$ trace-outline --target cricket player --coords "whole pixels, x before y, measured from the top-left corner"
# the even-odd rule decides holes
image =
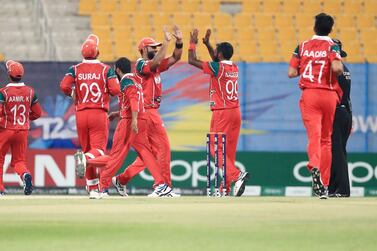
[[[307,148],[309,160],[308,168],[312,176],[312,185],[314,193],[324,200],[328,195],[327,188],[329,184],[331,163],[332,159],[331,146],[331,138],[333,127],[333,123],[336,106],[339,102],[342,92],[335,78],[343,72],[343,67],[341,59],[339,46],[333,42],[329,35],[332,30],[334,22],[332,17],[324,13],[319,13],[315,18],[314,30],[315,34],[312,38],[299,44],[295,50],[290,61],[288,72],[290,78],[300,76],[299,82],[299,86],[302,90],[302,95],[300,101],[300,108],[303,121],[308,137],[308,148]]]
[[[204,73],[210,75],[209,95],[210,97],[210,108],[212,112],[212,116],[210,128],[210,132],[222,132],[226,134],[226,165],[227,171],[226,182],[227,186],[226,188],[228,196],[230,193],[230,184],[235,181],[234,196],[241,196],[245,189],[245,185],[249,178],[249,173],[240,171],[235,165],[237,144],[241,126],[241,116],[238,95],[238,67],[230,60],[233,54],[233,48],[231,44],[227,42],[223,42],[216,45],[216,49],[213,49],[209,41],[212,30],[207,30],[203,43],[205,44],[213,61],[209,62],[203,62],[197,59],[196,54],[196,46],[198,42],[198,30],[194,29],[190,34],[190,45],[188,53],[188,63],[204,71]],[[214,147],[211,147],[211,155],[215,155],[213,151]]]
[[[95,199],[100,197],[99,188],[99,181],[96,167],[90,166],[86,166],[87,159],[93,159],[103,155],[106,148],[108,137],[108,122],[107,113],[109,109],[110,95],[115,96],[120,95],[120,89],[119,82],[113,69],[109,66],[100,62],[97,58],[99,54],[98,44],[100,39],[95,35],[91,34],[82,45],[81,51],[83,58],[82,62],[69,68],[68,72],[60,83],[60,87],[63,93],[68,96],[74,97],[76,109],[76,122],[79,141],[83,152],[79,151],[75,154],[76,166],[78,175],[81,176],[85,173],[86,183],[90,199]]]
[[[141,40],[138,46],[141,57],[136,63],[135,75],[137,82],[141,84],[143,88],[144,98],[145,115],[147,119],[148,135],[148,139],[158,163],[165,183],[171,187],[170,154],[170,146],[164,123],[158,111],[162,98],[162,86],[160,74],[168,69],[180,60],[182,53],[183,42],[182,41],[182,34],[178,27],[174,25],[172,34],[176,39],[175,47],[172,56],[165,58],[167,47],[151,38],[147,37]],[[123,173],[116,177],[120,185],[125,185],[136,175],[144,169],[146,165],[139,156]],[[168,33],[165,26],[164,34]]]
[[[332,161],[329,188],[328,187],[330,197],[350,197],[350,185],[348,171],[347,151],[346,148],[348,139],[352,129],[352,106],[350,97],[351,85],[351,74],[347,67],[343,64],[344,70],[342,74],[337,77],[337,80],[343,92],[343,96],[339,104],[337,105],[334,120],[332,138]],[[337,39],[333,39],[333,42],[339,46],[341,58],[347,57],[347,53],[343,50],[341,41]]]
[[[102,196],[108,196],[108,190],[111,180],[121,196],[127,196],[126,187],[115,177],[113,177],[122,165],[131,147],[134,148],[141,160],[146,164],[147,168],[155,180],[154,186],[154,192],[147,196],[154,197],[171,197],[172,190],[169,185],[164,182],[160,169],[151,149],[147,135],[148,130],[147,123],[147,118],[145,112],[142,86],[137,81],[135,75],[131,73],[131,63],[128,59],[123,57],[117,60],[115,64],[115,71],[120,81],[121,89],[122,93],[120,97],[120,111],[118,112],[120,117],[113,139],[113,144],[109,158],[105,156],[90,160],[89,163],[97,164],[105,159],[106,167],[101,172],[100,180]],[[162,46],[168,46],[168,40],[167,39]]]
[[[32,87],[26,85],[21,81],[24,74],[24,69],[21,63],[11,60],[7,60],[6,66],[11,82],[1,89],[0,90],[0,142],[1,156],[3,160],[9,146],[11,150],[12,162],[15,171],[19,176],[23,182],[24,192],[25,195],[29,195],[33,192],[32,176],[26,166],[26,151],[28,143],[28,133],[30,126],[30,120],[35,120],[41,116],[41,108],[34,90]]]

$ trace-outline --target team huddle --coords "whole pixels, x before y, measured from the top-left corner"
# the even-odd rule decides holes
[[[81,178],[85,177],[87,190],[91,199],[98,199],[109,196],[109,189],[112,184],[121,196],[127,196],[126,185],[139,173],[147,167],[154,180],[152,193],[148,197],[179,197],[180,195],[173,192],[170,167],[170,146],[168,136],[159,109],[163,99],[162,92],[161,73],[166,71],[181,59],[183,47],[182,33],[175,25],[171,33],[164,27],[164,41],[160,43],[149,37],[143,38],[139,43],[138,48],[141,58],[137,60],[133,70],[130,60],[125,57],[119,58],[114,64],[114,68],[99,61],[99,38],[92,33],[84,42],[81,49],[83,61],[70,67],[60,84],[61,91],[73,100],[76,110],[76,121],[78,137],[81,149],[74,154],[76,173]],[[309,141],[309,163],[308,167],[312,174],[314,192],[321,197],[326,197],[326,188],[329,184],[329,173],[331,162],[331,134],[336,104],[342,94],[336,83],[336,78],[343,70],[338,47],[327,35],[332,31],[323,29],[322,21],[328,19],[321,17],[319,26],[315,28],[316,36],[298,46],[290,63],[289,77],[300,76],[300,86],[303,90],[300,106]],[[242,196],[250,173],[240,171],[235,165],[236,151],[241,125],[241,115],[238,94],[238,67],[231,60],[233,53],[233,46],[227,42],[218,43],[214,49],[210,44],[211,29],[207,31],[202,41],[207,48],[212,61],[202,62],[196,58],[196,47],[198,43],[198,30],[194,29],[190,34],[188,62],[210,76],[209,93],[209,103],[212,114],[210,132],[221,132],[227,135],[226,164],[227,169],[226,184],[226,195],[231,195],[231,185],[234,184],[234,196]],[[32,177],[26,166],[25,160],[29,122],[41,116],[41,109],[33,89],[21,82],[23,74],[23,67],[19,62],[8,61],[6,65],[11,82],[0,90],[1,113],[0,164],[2,169],[6,152],[11,148],[12,158],[11,164],[24,183],[24,192],[27,196],[32,193]],[[124,172],[116,176],[131,148],[137,152],[137,158]],[[111,151],[106,155],[110,121],[118,119]],[[119,111],[109,112],[110,96],[118,98]],[[168,44],[175,39],[175,47],[171,56],[166,57]],[[2,179],[0,179],[0,193],[4,192]]]

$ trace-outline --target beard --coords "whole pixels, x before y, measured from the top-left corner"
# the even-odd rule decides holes
[[[148,59],[151,60],[154,58],[155,54],[155,52],[153,51],[149,51],[147,54]]]

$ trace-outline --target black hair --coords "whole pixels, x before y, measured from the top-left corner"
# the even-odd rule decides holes
[[[233,55],[233,47],[230,43],[226,42],[218,43],[216,49],[218,53],[221,52],[224,58],[227,60],[231,59],[231,58]]]
[[[17,83],[21,81],[22,77],[15,77],[9,76],[10,79],[13,83]]]
[[[315,21],[314,30],[316,34],[316,35],[323,36],[327,36],[331,31],[334,24],[334,20],[331,16],[324,13],[321,13],[315,16]]]
[[[131,72],[131,62],[128,58],[124,57],[122,57],[118,59],[115,63],[115,68],[116,68],[120,69],[123,74],[126,74]]]

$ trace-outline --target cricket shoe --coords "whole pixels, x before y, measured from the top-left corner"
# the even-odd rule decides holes
[[[32,193],[33,189],[32,181],[32,177],[29,173],[25,173],[23,176],[23,184],[24,194],[26,195],[30,195]]]
[[[321,199],[328,199],[328,191],[327,187],[324,187],[322,191],[321,192],[320,196],[318,197]]]
[[[314,167],[313,167],[311,171],[312,179],[312,189],[315,195],[319,197],[323,194],[325,189],[322,183],[322,182],[318,168]]]
[[[5,196],[6,195],[4,191],[0,191],[0,197]]]
[[[84,153],[80,150],[78,150],[74,155],[75,162],[75,166],[76,174],[79,178],[83,178],[85,176],[86,162],[86,158]]]
[[[109,189],[103,189],[101,193],[100,194],[101,198],[109,198],[110,196],[108,190]]]
[[[119,195],[124,196],[128,196],[127,192],[126,191],[126,185],[124,185],[120,184],[120,183],[117,178],[117,176],[116,176],[112,178],[112,183],[117,190],[117,193],[118,191]]]
[[[90,190],[89,193],[89,199],[102,199],[101,193],[100,193],[98,189],[92,189],[94,190]]]
[[[250,175],[248,172],[241,172],[236,182],[235,183],[234,190],[234,194],[236,197],[240,197],[244,192],[246,183],[249,179]]]
[[[172,189],[166,184],[161,184],[157,186],[152,193],[147,196],[149,197],[173,197],[169,195],[172,193]]]

